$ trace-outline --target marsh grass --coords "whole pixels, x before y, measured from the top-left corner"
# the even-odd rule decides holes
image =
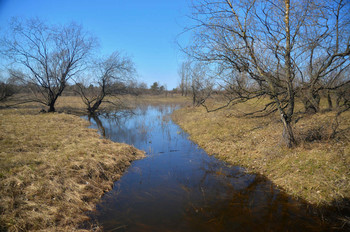
[[[56,103],[57,113],[46,114],[39,112],[46,109],[43,105],[32,102],[20,104],[15,100],[0,103],[0,230],[19,231],[67,231],[80,230],[79,225],[88,219],[85,212],[93,210],[103,193],[111,189],[113,182],[118,179],[133,160],[144,157],[144,153],[128,145],[115,143],[105,139],[101,139],[96,130],[88,129],[89,123],[76,115],[86,115],[86,108],[79,96],[61,96]],[[186,98],[177,95],[171,96],[134,96],[126,95],[118,98],[108,97],[108,101],[116,103],[122,102],[124,106],[132,108],[142,104],[178,104],[186,102]],[[101,104],[101,110],[116,110],[116,104]],[[24,99],[27,97],[19,95],[17,99]]]
[[[78,230],[81,223],[87,219],[86,212],[94,209],[95,205],[105,191],[110,190],[113,184],[121,175],[131,161],[143,157],[144,153],[128,145],[115,143],[105,139],[101,139],[96,130],[87,128],[90,123],[76,116],[56,113],[44,114],[31,114],[39,110],[23,109],[0,110],[0,117],[0,222],[2,226],[1,230],[18,231],[69,231]]]
[[[300,117],[297,123],[293,125],[298,144],[295,148],[289,149],[284,146],[281,139],[283,129],[277,114],[262,118],[235,117],[258,108],[261,102],[252,101],[209,114],[201,107],[193,108],[189,107],[178,110],[173,113],[173,118],[184,130],[190,134],[190,138],[209,153],[231,164],[244,166],[250,172],[260,173],[266,176],[278,186],[294,197],[303,199],[312,204],[319,206],[333,205],[350,197],[350,112],[343,113],[339,119],[339,127],[336,134],[332,137],[335,112],[324,112],[313,115],[304,115],[300,112],[302,108],[300,104],[295,108],[299,111],[296,116]]]

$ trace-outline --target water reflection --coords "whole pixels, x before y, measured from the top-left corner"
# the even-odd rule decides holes
[[[243,169],[239,167],[229,167],[222,162],[208,155],[187,139],[187,134],[171,121],[168,115],[174,110],[175,106],[145,106],[137,109],[131,114],[125,114],[121,117],[103,115],[97,118],[92,118],[92,127],[99,129],[101,135],[114,141],[128,143],[147,152],[147,158],[133,162],[127,173],[120,180],[115,183],[113,190],[106,194],[91,217],[103,226],[106,231],[328,231],[332,229],[323,223],[309,211],[307,205],[293,200],[273,186],[267,179],[262,176],[244,173]]]

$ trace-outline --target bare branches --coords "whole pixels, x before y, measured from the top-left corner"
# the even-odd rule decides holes
[[[209,112],[219,110],[230,105],[250,100],[254,98],[269,97],[272,101],[259,111],[248,113],[250,115],[263,115],[278,111],[281,116],[285,131],[284,135],[287,146],[292,146],[295,142],[290,124],[294,113],[294,105],[296,90],[295,80],[301,75],[304,79],[303,70],[299,66],[299,62],[303,62],[302,38],[301,33],[307,25],[312,5],[312,0],[288,1],[257,1],[253,0],[247,1],[216,0],[216,1],[203,0],[195,3],[193,16],[198,24],[193,30],[193,40],[186,51],[195,60],[206,63],[215,75],[217,91],[228,101],[222,105],[211,109],[205,101],[201,103]]]
[[[1,44],[3,53],[7,59],[13,62],[12,68],[22,73],[23,81],[30,84],[36,88],[32,92],[40,92],[40,96],[36,95],[37,101],[49,106],[49,111],[55,111],[54,105],[57,99],[61,94],[65,88],[68,81],[85,68],[85,60],[96,44],[95,39],[83,31],[82,27],[73,23],[63,26],[50,26],[37,19],[32,19],[25,22],[14,20],[11,25],[11,32],[2,39]]]
[[[312,11],[310,15],[309,22],[301,29],[301,33],[304,43],[301,47],[303,48],[305,60],[309,60],[307,62],[298,64],[301,71],[303,69],[304,77],[301,81],[304,99],[305,111],[314,113],[319,111],[320,95],[320,91],[324,89],[331,89],[343,84],[346,79],[342,78],[342,73],[350,66],[350,21],[348,16],[350,12],[350,2],[347,0],[332,0],[330,1],[318,1],[311,4]]]
[[[128,82],[133,80],[135,73],[135,69],[133,61],[127,56],[120,53],[116,51],[109,56],[95,61],[91,68],[87,71],[94,75],[94,81],[98,86],[92,86],[88,88],[80,83],[76,83],[78,88],[76,91],[81,97],[83,101],[87,108],[88,114],[94,114],[102,103],[105,102],[112,103],[104,98],[111,95],[120,93],[120,88],[119,90],[118,85],[123,85]]]

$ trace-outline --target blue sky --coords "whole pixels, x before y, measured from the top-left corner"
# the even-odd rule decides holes
[[[0,0],[0,28],[5,28],[12,17],[20,17],[24,18],[37,17],[53,24],[63,24],[73,21],[83,25],[84,28],[92,33],[99,38],[101,54],[109,54],[115,50],[122,51],[131,56],[135,63],[139,76],[139,80],[145,82],[150,86],[153,82],[158,81],[162,84],[166,84],[169,89],[175,88],[178,84],[178,76],[177,71],[182,55],[176,44],[176,37],[181,33],[188,22],[189,8],[190,0],[80,0]],[[186,37],[180,37],[186,40]]]

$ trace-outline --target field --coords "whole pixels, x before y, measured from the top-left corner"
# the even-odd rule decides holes
[[[12,231],[33,230],[58,231],[85,230],[79,226],[87,219],[86,212],[93,209],[103,193],[111,189],[113,182],[119,178],[132,161],[144,157],[143,152],[125,144],[119,144],[100,138],[96,130],[86,128],[90,124],[78,116],[86,114],[86,110],[79,97],[69,96],[61,96],[57,103],[57,113],[39,113],[43,106],[30,103],[0,110],[0,209],[0,230],[8,229]],[[350,112],[343,113],[338,119],[339,126],[335,135],[331,137],[335,124],[335,111],[326,111],[324,106],[321,113],[310,115],[303,114],[301,104],[297,104],[293,128],[298,143],[296,147],[289,149],[282,144],[282,125],[277,114],[261,118],[241,117],[243,112],[249,112],[261,107],[262,100],[248,102],[208,114],[203,107],[186,106],[174,112],[173,120],[189,133],[190,138],[210,154],[231,164],[245,167],[248,172],[260,173],[266,176],[278,186],[293,197],[302,199],[316,206],[324,207],[335,206],[341,210],[349,210],[350,186]],[[164,97],[147,95],[135,97],[131,96],[123,96],[121,101],[131,108],[139,104],[156,104],[173,103],[185,105],[189,100],[177,95]],[[101,109],[108,110],[112,109],[113,105],[104,104]],[[343,217],[345,223],[349,223],[349,218]],[[113,102],[118,99],[108,99]]]
[[[100,137],[96,130],[88,129],[89,122],[77,116],[61,113],[39,114],[40,108],[34,104],[21,105],[18,109],[4,109],[0,110],[0,222],[0,230],[19,231],[68,231],[79,230],[80,225],[87,219],[86,212],[94,209],[95,205],[104,193],[112,188],[114,181],[118,180],[123,173],[133,160],[142,158],[144,153],[128,145],[115,143]],[[69,102],[64,106],[61,101],[58,110],[82,112],[77,98],[62,99]]]
[[[163,104],[183,104],[189,100],[179,94],[174,94],[170,93],[166,95],[165,94],[157,95],[141,95],[137,96],[131,95],[123,95],[118,97],[112,96],[108,96],[104,99],[109,102],[102,103],[99,109],[100,111],[109,110],[114,110],[118,108],[133,108],[139,105],[148,104],[152,105]],[[86,115],[87,111],[86,107],[83,102],[79,96],[62,96],[57,99],[55,106],[57,112],[61,113],[65,113],[77,115]],[[24,112],[25,113],[37,113],[41,110],[46,110],[49,108],[47,106],[35,102],[31,102],[22,104],[18,104],[23,98],[24,100],[28,97],[25,95],[19,95],[13,100],[4,102],[0,102],[0,110],[3,108],[15,108]],[[110,104],[110,102],[114,104]]]

